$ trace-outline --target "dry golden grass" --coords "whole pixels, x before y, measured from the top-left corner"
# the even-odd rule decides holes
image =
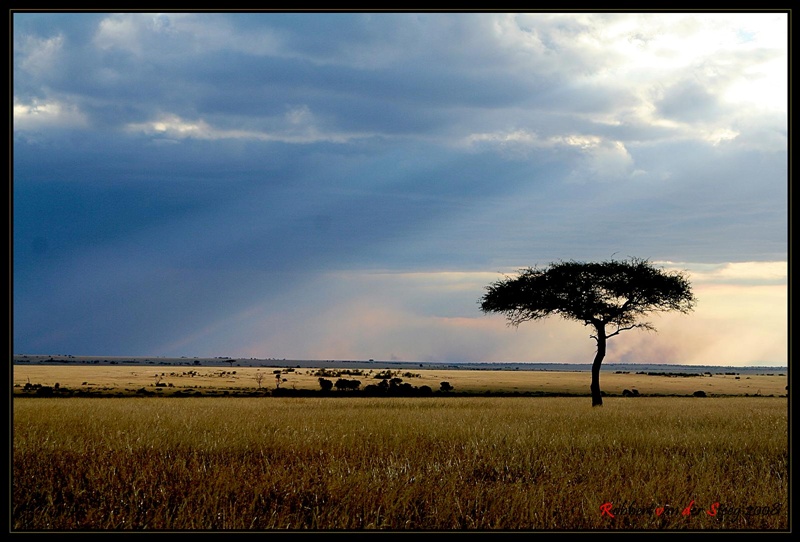
[[[781,398],[608,398],[603,408],[592,408],[587,398],[485,397],[375,398],[263,398],[165,400],[156,398],[16,398],[13,405],[12,530],[278,530],[289,529],[492,530],[633,529],[786,530],[788,526],[788,400]],[[601,514],[601,506],[611,501],[615,518]],[[694,515],[680,513],[692,500]],[[719,502],[717,516],[707,514]],[[629,504],[644,510],[623,510]]]
[[[49,386],[58,385],[74,390],[130,394],[143,387],[155,392],[155,383],[159,382],[169,387],[157,389],[163,395],[170,395],[179,390],[197,390],[202,392],[251,391],[258,387],[254,377],[258,372],[264,375],[262,386],[272,389],[276,385],[274,371],[281,371],[281,388],[319,390],[318,369],[265,367],[260,368],[242,367],[121,366],[67,365],[15,365],[13,376],[14,391],[18,393],[27,382]],[[456,393],[540,393],[588,395],[590,379],[589,372],[530,371],[448,370],[413,369],[393,371],[394,375],[415,387],[426,385],[437,391],[443,380],[453,385]],[[644,395],[690,395],[696,391],[703,391],[708,395],[746,395],[777,396],[786,395],[787,375],[725,375],[676,377],[604,372],[601,376],[601,387],[608,395],[621,395],[624,389],[635,389]],[[382,370],[363,370],[361,375],[342,374],[341,378],[358,379],[364,386],[380,382],[375,378]],[[347,369],[335,368],[327,371],[341,371]]]

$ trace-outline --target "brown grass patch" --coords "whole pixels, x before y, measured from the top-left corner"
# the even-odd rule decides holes
[[[363,530],[499,530],[634,529],[785,530],[788,526],[788,427],[786,398],[673,398],[607,399],[605,407],[593,409],[585,398],[513,398],[453,397],[449,398],[294,398],[164,399],[19,398],[13,404],[12,530]],[[603,503],[612,503],[615,518],[601,514]],[[693,501],[693,515],[679,513]],[[725,512],[709,515],[717,502]]]

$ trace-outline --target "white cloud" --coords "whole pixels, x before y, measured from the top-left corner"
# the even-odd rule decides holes
[[[626,15],[618,14],[562,14],[544,17],[534,14],[526,17],[532,27],[544,27],[560,21],[582,28],[571,46],[557,40],[563,73],[569,73],[572,56],[597,59],[596,69],[587,69],[574,76],[589,88],[613,89],[623,82],[625,91],[637,97],[638,102],[630,102],[615,112],[598,112],[588,116],[609,124],[630,124],[637,117],[641,123],[672,128],[678,137],[697,137],[712,142],[734,138],[739,132],[730,121],[760,115],[766,111],[787,112],[787,47],[785,14],[733,14],[660,13]],[[672,112],[682,115],[680,119],[660,114],[656,104],[670,88],[681,91],[679,95],[673,92]]]
[[[113,14],[100,22],[93,41],[97,47],[104,50],[113,49],[121,49],[138,55],[142,53],[143,45],[143,32],[149,19],[148,15],[140,14]]]
[[[787,14],[752,13],[658,13],[654,14],[639,14],[602,19],[605,24],[597,25],[598,38],[594,45],[617,53],[617,61],[612,68],[601,74],[605,77],[623,77],[628,80],[656,83],[685,77],[687,70],[708,89],[716,92],[720,83],[723,89],[733,82],[742,83],[746,81],[745,75],[752,70],[769,75],[773,83],[779,83],[785,76],[787,65],[774,65],[775,60],[786,58],[787,36]],[[749,54],[758,51],[770,52],[765,55]]]
[[[139,123],[129,123],[125,129],[130,132],[137,132],[156,137],[177,140],[189,139],[208,140],[240,139],[247,140],[272,141],[299,144],[305,144],[321,142],[344,143],[357,138],[370,137],[369,134],[330,132],[324,131],[315,125],[313,116],[307,107],[289,109],[283,118],[275,122],[276,128],[270,131],[227,129],[215,127],[202,119],[186,120],[175,114],[163,114],[155,120]]]
[[[48,101],[33,100],[28,103],[21,103],[15,100],[13,108],[14,130],[19,131],[39,130],[49,127],[84,127],[88,125],[86,116],[74,105],[52,100]]]
[[[700,13],[604,14],[535,13],[491,15],[495,49],[506,51],[511,59],[505,63],[549,81],[546,92],[563,94],[564,100],[549,100],[540,105],[534,99],[529,112],[521,112],[511,125],[504,127],[495,120],[490,130],[474,130],[460,141],[466,148],[488,148],[512,157],[525,157],[528,150],[571,144],[583,150],[581,165],[573,173],[574,178],[626,176],[642,169],[626,149],[635,144],[683,140],[718,146],[724,145],[753,146],[777,152],[785,150],[788,75],[785,14]],[[560,123],[542,122],[546,115],[561,117]],[[619,136],[609,137],[605,127],[613,128]]]

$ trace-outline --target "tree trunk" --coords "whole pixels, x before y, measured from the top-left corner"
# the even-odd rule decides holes
[[[592,379],[591,384],[592,406],[595,407],[603,404],[599,381],[601,365],[606,353],[606,342],[607,340],[604,323],[599,322],[594,324],[597,331],[596,339],[597,345],[597,351],[592,366]]]

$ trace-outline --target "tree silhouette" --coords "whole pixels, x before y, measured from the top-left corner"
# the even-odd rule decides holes
[[[552,263],[544,268],[529,268],[520,270],[517,276],[504,278],[490,284],[479,303],[483,313],[497,312],[505,314],[510,325],[516,327],[527,320],[540,320],[552,315],[558,315],[566,319],[578,321],[593,328],[597,349],[592,366],[591,394],[593,407],[603,405],[599,382],[599,371],[606,352],[607,340],[624,331],[635,329],[656,330],[651,323],[640,320],[651,313],[673,311],[689,313],[697,303],[687,277],[680,271],[668,272],[657,268],[646,259],[632,258],[628,260],[613,260],[590,263],[572,261]]]
[[[355,390],[359,388],[362,382],[358,380],[353,380],[340,378],[334,383],[334,387],[338,390]]]
[[[253,377],[256,382],[259,389],[262,387],[262,383],[265,375],[259,371],[256,371],[256,372]]]

